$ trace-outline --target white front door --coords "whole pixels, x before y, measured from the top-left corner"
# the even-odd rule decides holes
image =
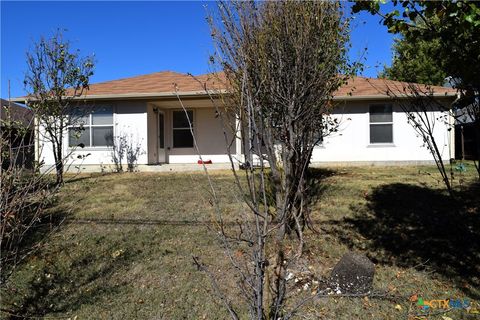
[[[157,129],[158,135],[158,162],[161,163],[165,163],[166,161],[165,140],[165,116],[163,111],[159,111],[158,114],[158,131]]]

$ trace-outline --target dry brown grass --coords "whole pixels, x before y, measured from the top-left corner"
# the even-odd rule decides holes
[[[211,221],[212,207],[209,202],[206,179],[202,174],[170,173],[166,174],[117,174],[80,176],[67,183],[59,198],[58,205],[51,209],[53,215],[67,216],[67,220],[42,249],[19,268],[2,294],[2,308],[18,314],[34,316],[76,316],[80,319],[223,319],[228,316],[214,297],[208,280],[192,263],[192,255],[200,256],[221,278],[225,287],[233,293],[234,283],[217,239],[209,232],[204,222]],[[480,193],[469,184],[473,181],[473,168],[469,168],[464,177],[460,203],[452,203],[444,191],[433,167],[358,167],[315,171],[319,184],[319,199],[314,206],[313,217],[318,233],[308,232],[308,245],[302,261],[306,270],[316,277],[325,277],[341,256],[350,249],[366,253],[376,264],[375,288],[391,291],[399,296],[396,300],[349,298],[327,298],[315,299],[301,310],[298,318],[313,319],[404,319],[410,306],[408,297],[415,293],[427,299],[442,298],[466,298],[479,301],[479,208],[474,196]],[[229,172],[214,172],[212,176],[225,213],[234,212],[240,207],[235,198],[236,190]],[[464,310],[448,314],[451,318],[468,317]],[[412,266],[425,264],[417,269]]]

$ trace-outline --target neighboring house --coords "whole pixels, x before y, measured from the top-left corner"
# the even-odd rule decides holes
[[[476,160],[480,159],[480,156],[477,144],[480,138],[480,132],[476,128],[475,120],[468,111],[474,110],[476,106],[480,105],[480,98],[476,97],[474,102],[469,106],[462,108],[455,108],[455,115],[456,119],[455,124],[455,153],[456,159],[463,160]]]
[[[17,165],[23,165],[29,168],[33,168],[33,113],[31,110],[20,105],[4,99],[0,99],[0,130],[2,142],[1,158],[2,168],[8,167],[12,160],[12,156]]]
[[[84,130],[80,136],[74,134],[74,129],[66,138],[65,154],[71,153],[71,162],[82,167],[99,170],[100,166],[112,165],[112,146],[113,137],[125,136],[131,145],[138,146],[140,151],[137,161],[139,170],[146,169],[148,165],[194,163],[199,161],[186,116],[178,99],[178,95],[192,120],[194,136],[204,161],[215,163],[228,163],[222,123],[217,116],[213,105],[202,84],[206,83],[208,88],[225,92],[225,87],[219,77],[203,75],[193,78],[189,75],[166,71],[89,85],[89,91],[79,99],[95,110],[85,118]],[[387,84],[397,86],[401,84],[392,81],[357,77],[337,91],[333,100],[338,104],[332,115],[341,119],[340,132],[325,138],[313,153],[312,162],[361,163],[389,162],[394,163],[431,161],[432,157],[408,122],[405,113],[384,94]],[[439,123],[436,127],[435,135],[444,159],[454,158],[453,135],[446,124]],[[452,88],[434,87],[436,97],[445,105],[450,106],[457,96]],[[231,152],[235,159],[242,163],[241,138],[237,133]],[[40,156],[46,165],[53,165],[53,155],[45,145]],[[74,148],[81,142],[86,148]],[[432,111],[432,116],[439,115],[439,111]]]
[[[478,160],[479,156],[477,148],[477,142],[480,138],[477,133],[474,121],[469,121],[467,122],[457,122],[455,125],[455,158],[459,160]]]

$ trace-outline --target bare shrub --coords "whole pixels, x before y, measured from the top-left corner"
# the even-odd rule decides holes
[[[127,143],[126,150],[126,154],[127,168],[129,172],[133,172],[136,170],[138,158],[141,155],[145,153],[142,149],[141,145],[138,141],[134,143],[132,137],[132,135],[129,143]]]
[[[122,162],[124,157],[125,157],[125,153],[127,144],[126,137],[125,135],[121,135],[112,139],[113,143],[112,150],[112,160],[114,164],[115,168],[115,172],[120,173],[118,172],[123,172],[123,166]]]
[[[112,150],[112,160],[114,164],[116,172],[123,172],[123,160],[125,159],[127,166],[127,172],[134,172],[136,168],[139,156],[145,153],[145,152],[142,148],[141,144],[138,140],[134,138],[133,134],[128,135],[123,132],[112,139],[113,143]]]
[[[36,249],[43,238],[38,238],[33,235],[35,228],[48,219],[44,209],[53,201],[57,188],[45,174],[38,173],[31,165],[32,158],[24,155],[30,153],[33,145],[33,135],[29,134],[31,123],[23,123],[19,121],[11,121],[7,119],[0,121],[1,130],[0,145],[1,151],[0,188],[0,246],[1,250],[0,265],[0,285],[4,284],[19,263]]]

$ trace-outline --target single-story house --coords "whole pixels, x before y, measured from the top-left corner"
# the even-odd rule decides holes
[[[201,83],[207,83],[207,87],[217,90],[225,90],[221,80],[208,74],[195,77],[170,71],[166,71],[93,84],[85,95],[79,98],[94,109],[84,118],[84,130],[80,136],[70,133],[65,134],[65,153],[70,154],[70,160],[73,165],[88,169],[99,170],[101,166],[111,166],[113,162],[111,145],[115,137],[123,136],[140,151],[136,160],[139,170],[147,170],[149,166],[156,166],[164,164],[180,164],[197,163],[199,159],[185,113],[179,101],[178,95],[193,122],[193,134],[203,159],[214,163],[228,163],[222,124],[209,97]],[[332,115],[339,118],[341,123],[339,132],[325,138],[313,153],[312,163],[340,163],[345,164],[364,163],[415,163],[432,161],[432,156],[424,146],[422,140],[407,122],[407,118],[401,107],[392,101],[385,93],[387,85],[399,86],[394,81],[356,77],[337,91],[334,96],[336,106]],[[454,130],[448,130],[449,124],[439,122],[434,131],[444,159],[454,158]],[[454,89],[443,87],[434,87],[435,97],[447,107],[457,98]],[[55,162],[49,146],[40,147],[42,142],[38,141],[37,159],[50,166]],[[230,151],[236,160],[242,163],[242,138],[239,133]],[[439,110],[432,110],[432,116],[440,115]],[[78,143],[83,143],[85,148],[77,148]]]

